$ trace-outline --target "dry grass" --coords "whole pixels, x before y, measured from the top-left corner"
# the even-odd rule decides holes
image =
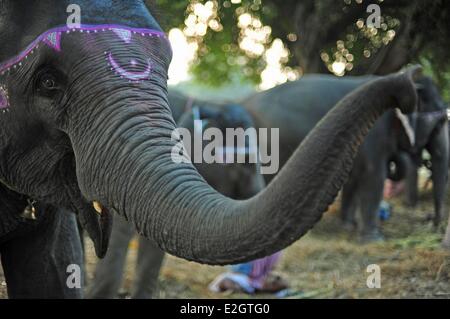
[[[393,215],[383,226],[386,242],[367,245],[360,245],[354,240],[354,236],[341,230],[335,206],[323,219],[310,234],[287,249],[277,271],[290,281],[292,292],[289,298],[450,298],[450,252],[442,249],[439,244],[443,234],[444,226],[436,233],[425,219],[428,213],[432,211],[430,194],[425,194],[419,206],[415,209],[410,209],[404,206],[399,198],[391,201],[394,207]],[[159,297],[166,298],[251,298],[245,295],[215,294],[208,291],[207,286],[225,268],[205,266],[189,262],[173,257],[168,257],[161,274]],[[381,289],[369,289],[366,285],[367,276],[366,267],[370,264],[377,264],[381,266],[382,285]],[[130,290],[137,246],[133,245],[130,250],[124,285],[125,289]],[[89,249],[88,266],[88,276],[92,276],[92,272],[97,260]],[[0,287],[0,295],[5,296],[5,287]]]
[[[450,298],[450,252],[442,249],[440,245],[444,226],[437,233],[425,219],[432,210],[430,194],[425,194],[416,210],[405,207],[400,199],[395,199],[390,202],[394,207],[392,218],[383,224],[383,230],[386,237],[386,242],[364,245],[359,245],[352,234],[345,233],[340,227],[336,205],[332,207],[328,213],[310,234],[287,249],[277,271],[290,281],[292,292],[289,298]],[[160,278],[159,298],[250,298],[249,296],[238,294],[215,294],[208,291],[207,286],[224,268],[201,265],[168,256]],[[366,270],[369,264],[380,264],[382,275],[382,289],[368,289],[366,283],[368,274]],[[135,251],[132,251],[124,287],[129,291],[132,277]]]

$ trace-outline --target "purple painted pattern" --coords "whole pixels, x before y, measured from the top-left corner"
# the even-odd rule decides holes
[[[6,89],[4,87],[0,86],[0,110],[5,110],[9,107],[9,103],[8,96]]]
[[[125,70],[113,57],[112,53],[108,53],[108,61],[113,71],[115,71],[118,76],[128,79],[131,82],[139,82],[149,78],[151,71],[151,63],[150,58],[147,62],[147,66],[143,72],[134,72]],[[131,66],[136,66],[137,64],[136,60],[131,60],[130,63]]]
[[[54,49],[55,51],[60,52],[61,50],[61,32],[52,32],[42,39],[42,41],[50,47]]]
[[[168,41],[164,33],[159,31],[149,29],[135,28],[118,25],[81,25],[79,28],[59,27],[48,30],[39,36],[20,53],[5,62],[0,63],[0,111],[7,112],[10,106],[9,102],[8,91],[2,83],[2,77],[10,74],[10,71],[22,67],[25,60],[41,46],[46,46],[58,53],[63,52],[62,39],[65,34],[76,33],[94,34],[108,32],[122,40],[126,45],[132,42],[134,37],[154,37],[161,38],[165,41]],[[111,52],[105,52],[107,66],[119,77],[133,83],[138,83],[142,81],[150,79],[152,68],[151,59],[146,59],[140,66],[136,59],[131,58],[125,65],[121,65]],[[136,70],[143,70],[139,72]]]
[[[28,57],[28,55],[33,54],[40,44],[43,44],[53,49],[58,52],[62,51],[61,44],[62,35],[73,32],[88,33],[96,33],[112,31],[126,43],[131,43],[133,35],[156,37],[167,39],[164,33],[160,31],[148,29],[136,28],[118,25],[82,25],[78,28],[70,28],[66,26],[54,28],[47,31],[38,37],[24,50],[21,53],[5,62],[0,64],[0,75],[3,75],[12,69],[22,65],[22,61]],[[135,81],[136,76],[133,75],[131,81]],[[123,73],[120,68],[115,72]],[[129,74],[125,72],[123,75],[129,75],[133,73]]]

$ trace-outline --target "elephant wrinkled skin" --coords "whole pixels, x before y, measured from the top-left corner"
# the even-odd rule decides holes
[[[98,248],[103,249],[108,230],[102,220],[114,212],[128,219],[139,233],[154,240],[164,251],[189,260],[212,264],[226,264],[248,261],[272,254],[291,244],[304,235],[321,217],[347,179],[359,146],[377,119],[390,108],[397,107],[406,113],[414,111],[417,100],[413,79],[419,69],[412,68],[402,73],[386,76],[367,83],[345,97],[316,125],[268,187],[251,199],[238,201],[227,198],[209,186],[190,163],[174,163],[169,155],[176,142],[170,138],[175,127],[167,99],[167,73],[171,57],[171,50],[166,38],[156,35],[160,28],[142,1],[130,0],[111,7],[102,1],[78,1],[83,8],[83,23],[90,25],[108,24],[116,27],[97,33],[75,31],[61,36],[61,47],[42,45],[21,65],[0,76],[0,84],[8,89],[9,97],[9,111],[0,115],[0,180],[10,188],[39,202],[65,207],[82,215],[97,214],[91,205],[95,200],[97,209],[101,214]],[[4,12],[2,16],[0,61],[4,61],[19,54],[31,41],[48,30],[65,23],[67,17],[65,12],[70,0],[47,0],[31,3],[21,0],[2,0]],[[126,28],[152,29],[155,36],[129,34]],[[24,20],[23,12],[34,12]],[[146,72],[150,64],[152,73]]]

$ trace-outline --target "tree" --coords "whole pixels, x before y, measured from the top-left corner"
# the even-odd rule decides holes
[[[381,74],[395,72],[408,63],[425,61],[436,78],[443,84],[447,81],[446,75],[450,65],[450,52],[447,48],[450,38],[450,2],[443,0],[426,1],[416,0],[376,0],[370,1],[356,0],[192,0],[155,0],[162,12],[169,12],[169,18],[165,19],[167,28],[178,27],[186,30],[188,24],[193,22],[196,7],[203,4],[213,7],[214,14],[206,20],[207,26],[206,30],[189,35],[190,40],[199,42],[199,59],[193,66],[195,77],[214,84],[219,84],[233,79],[236,73],[243,78],[257,82],[267,64],[265,53],[272,46],[274,38],[279,38],[290,51],[289,58],[282,61],[291,70],[297,70],[301,73],[325,73],[330,72],[357,75],[370,73]],[[247,50],[243,39],[247,33],[263,29],[270,26],[270,34],[259,43],[265,49],[254,52]],[[367,8],[370,3],[378,4],[381,10],[381,28],[369,28],[365,22],[369,16]],[[251,17],[250,31],[242,26],[243,15]],[[341,70],[335,70],[335,66],[340,66]]]

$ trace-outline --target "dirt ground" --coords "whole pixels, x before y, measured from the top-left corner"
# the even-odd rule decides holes
[[[440,245],[444,230],[444,223],[437,233],[426,220],[427,215],[432,212],[431,195],[427,193],[422,196],[419,206],[414,209],[407,208],[399,198],[389,201],[393,206],[392,218],[383,223],[383,230],[387,241],[366,245],[358,244],[354,235],[343,231],[339,223],[337,205],[331,209],[313,231],[285,251],[282,261],[276,271],[286,278],[292,286],[288,298],[450,298],[450,251],[443,250]],[[207,286],[217,275],[224,271],[224,267],[211,267],[189,262],[173,257],[168,257],[160,277],[158,298],[253,298],[249,296],[236,294],[216,294],[208,291]],[[369,264],[378,264],[381,268],[381,289],[368,289],[366,283],[368,274],[366,270]],[[137,247],[132,243],[128,260],[124,286],[125,291],[130,291]],[[91,278],[97,260],[91,248],[88,253],[88,278]],[[0,276],[0,297],[6,298],[6,286]],[[258,299],[272,296],[257,295]]]

